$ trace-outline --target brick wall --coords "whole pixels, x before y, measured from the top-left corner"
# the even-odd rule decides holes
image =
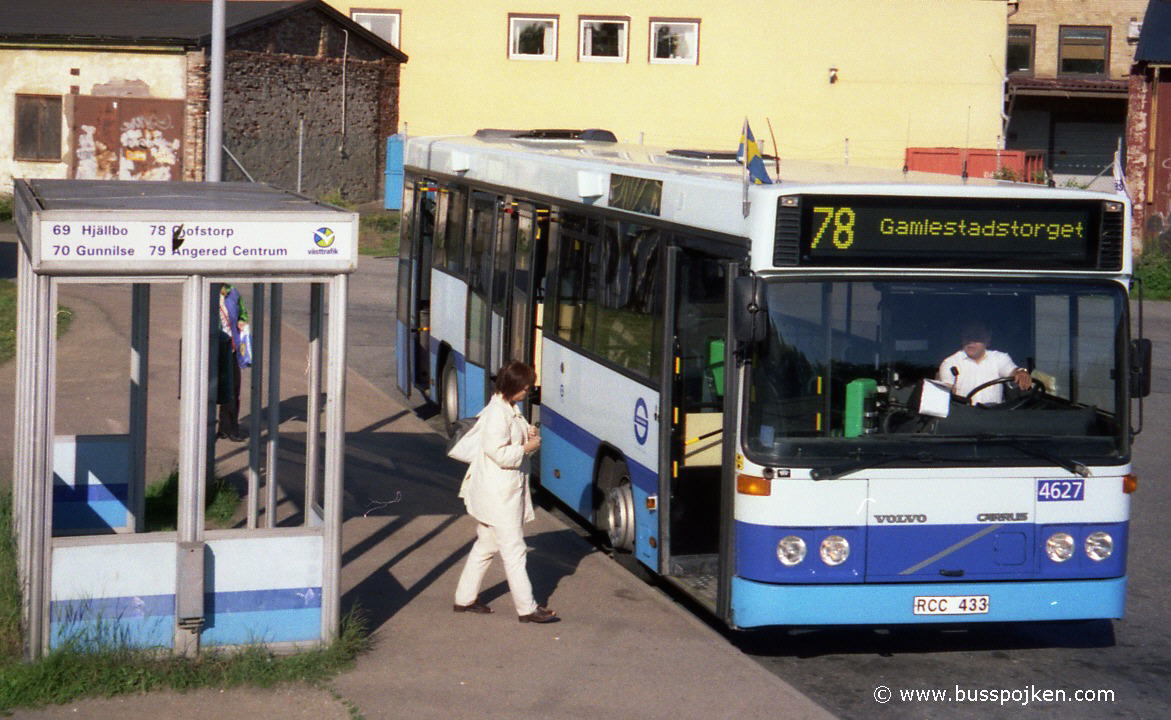
[[[1127,76],[1134,58],[1136,43],[1128,40],[1127,31],[1131,19],[1143,20],[1148,0],[1021,0],[1016,12],[1009,11],[1008,24],[1013,25],[1035,25],[1035,55],[1034,64],[1036,77],[1053,77],[1057,74],[1059,29],[1062,25],[1111,27],[1109,77],[1117,79]]]
[[[204,180],[206,116],[208,101],[208,70],[206,54],[201,50],[187,52],[186,89],[187,104],[186,108],[183,147],[183,181],[200,181]]]
[[[1150,125],[1151,83],[1154,71],[1149,70],[1129,76],[1129,99],[1126,132],[1126,177],[1128,189],[1132,202],[1132,236],[1136,255],[1141,255],[1146,238],[1158,236],[1163,230],[1162,218],[1150,216],[1150,207],[1147,203],[1149,163],[1148,145],[1152,129]]]

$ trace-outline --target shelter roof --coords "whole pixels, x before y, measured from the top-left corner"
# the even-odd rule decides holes
[[[207,183],[135,181],[88,181],[36,179],[27,181],[40,208],[46,210],[202,210],[256,212],[283,211],[299,211],[328,212],[338,209],[299,195],[261,183],[231,182]]]

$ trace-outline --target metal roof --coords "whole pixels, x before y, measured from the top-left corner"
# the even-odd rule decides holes
[[[1171,62],[1171,0],[1150,0],[1144,19],[1141,33],[1135,57],[1135,62],[1162,63]]]
[[[3,0],[0,16],[0,42],[159,45],[202,46],[210,44],[211,16],[212,9],[210,0]],[[239,1],[229,0],[225,5],[225,31],[228,36],[270,23],[297,12],[313,9],[323,12],[347,29],[360,35],[400,61],[406,61],[406,55],[320,0],[253,0]]]

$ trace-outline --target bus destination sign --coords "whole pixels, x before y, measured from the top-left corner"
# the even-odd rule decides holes
[[[1096,268],[1101,231],[1102,201],[1050,201],[971,198],[916,198],[912,200],[895,196],[805,196],[801,198],[801,249],[802,265],[849,265],[906,264],[912,266],[1060,268]]]

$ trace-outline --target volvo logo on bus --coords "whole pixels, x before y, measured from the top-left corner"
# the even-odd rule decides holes
[[[640,397],[636,403],[634,411],[634,431],[637,442],[641,445],[645,444],[649,433],[649,414],[648,407],[644,399]]]
[[[886,515],[875,515],[874,518],[878,524],[898,524],[927,523],[927,516],[924,514],[888,514]]]

